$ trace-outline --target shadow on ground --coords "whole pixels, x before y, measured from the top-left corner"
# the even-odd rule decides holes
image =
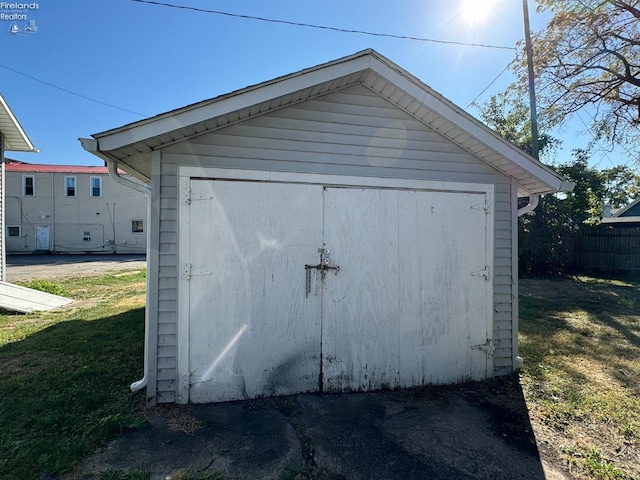
[[[221,478],[246,479],[323,479],[327,480],[426,479],[528,479],[565,478],[562,474],[543,467],[532,430],[517,375],[475,383],[404,391],[340,394],[312,394],[209,405],[154,407],[147,411],[151,427],[145,430],[126,434],[84,463],[71,479],[95,478],[103,471],[137,469],[150,472],[152,479],[164,479],[185,471],[201,475],[207,472],[217,472]]]

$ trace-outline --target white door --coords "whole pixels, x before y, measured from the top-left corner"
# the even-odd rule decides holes
[[[490,339],[492,302],[490,272],[492,254],[486,233],[493,231],[486,214],[486,194],[373,188],[325,187],[318,185],[212,180],[190,180],[191,197],[186,228],[188,247],[181,247],[181,258],[188,258],[185,268],[188,281],[188,346],[181,340],[180,349],[188,349],[188,397],[194,403],[233,400],[311,391],[343,391],[403,387],[486,378],[493,364],[481,347]],[[313,268],[327,260],[329,269]]]
[[[486,231],[485,194],[345,188],[327,188],[325,192],[325,245],[331,252],[331,261],[341,268],[336,276],[328,274],[323,288],[322,325],[322,375],[324,391],[367,390],[435,384],[486,378],[491,362],[486,352],[474,346],[485,344],[490,337],[491,283],[484,271],[489,264]]]
[[[49,240],[49,226],[36,226],[36,250],[41,251],[47,251],[50,249]]]
[[[200,180],[192,180],[189,222],[189,276],[189,400],[195,403],[213,402],[317,391],[320,371],[320,336],[319,297],[306,295],[304,264],[317,263],[317,248],[322,236],[322,187],[309,185]]]

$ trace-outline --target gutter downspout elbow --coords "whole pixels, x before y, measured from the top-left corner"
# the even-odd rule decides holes
[[[144,194],[148,197],[150,188],[146,186],[141,184],[122,177],[117,171],[118,167],[118,163],[113,160],[105,158],[107,164],[108,174],[115,182]]]
[[[529,203],[517,211],[517,216],[519,217],[523,215],[532,211],[538,206],[540,198],[540,195],[530,195],[529,198]]]

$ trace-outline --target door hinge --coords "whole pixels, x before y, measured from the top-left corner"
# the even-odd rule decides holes
[[[187,188],[183,190],[182,199],[185,204],[190,205],[191,203],[191,189],[189,188]]]
[[[479,210],[483,210],[485,213],[489,213],[490,207],[488,203],[483,203],[479,204],[473,205],[472,204],[471,209]]]
[[[192,271],[193,269],[192,264],[188,263],[183,266],[182,274],[182,278],[186,280],[190,280],[192,275]]]
[[[199,270],[196,268],[194,268],[192,264],[189,263],[184,265],[182,272],[182,278],[186,280],[190,280],[194,276],[199,276],[212,275],[212,272],[207,270]]]
[[[488,266],[483,269],[478,271],[474,271],[469,274],[472,276],[480,276],[484,277],[485,280],[488,281],[490,280],[490,272]]]
[[[492,359],[495,353],[495,347],[492,339],[488,339],[484,344],[474,345],[469,348],[476,349],[478,349],[483,351],[488,355],[486,356]]]

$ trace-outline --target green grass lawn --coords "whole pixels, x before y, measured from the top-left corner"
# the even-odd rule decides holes
[[[640,479],[640,286],[637,282],[578,277],[553,280],[525,280],[521,282],[520,313],[520,353],[525,359],[522,371],[521,382],[538,442],[544,441],[546,446],[568,465],[575,478],[618,479]]]
[[[71,472],[80,461],[123,431],[145,427],[143,395],[129,393],[128,384],[142,377],[143,356],[145,276],[143,270],[93,278],[71,279],[50,284],[41,281],[39,287],[54,288],[77,301],[63,310],[25,315],[0,315],[0,479],[39,479],[46,471],[58,475]],[[521,372],[521,384],[540,451],[572,469],[572,478],[630,480],[640,476],[640,284],[634,282],[584,278],[566,278],[553,280],[525,280],[521,282],[520,354],[526,359]],[[104,472],[102,479],[123,478],[123,472]],[[126,478],[147,478],[144,473],[131,471]]]
[[[124,430],[143,427],[146,421],[140,416],[143,396],[131,394],[127,385],[142,376],[143,352],[145,273],[141,271],[95,278],[66,280],[57,283],[64,293],[79,301],[63,310],[22,315],[0,315],[0,432],[0,479],[39,479],[44,472],[58,474],[69,472],[81,460],[105,442]]]

